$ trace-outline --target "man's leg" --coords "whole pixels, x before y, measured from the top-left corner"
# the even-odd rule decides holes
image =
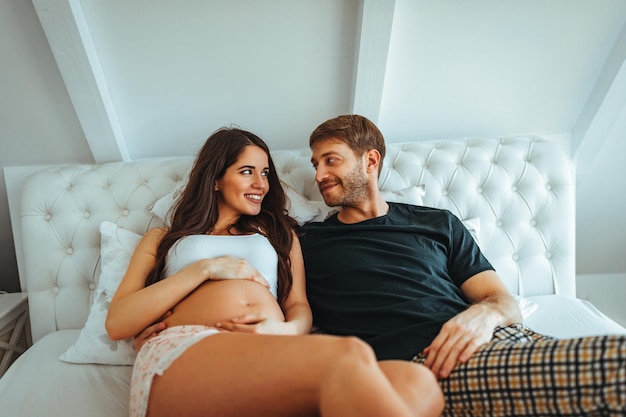
[[[450,376],[440,381],[446,400],[444,415],[458,417],[473,416],[622,416],[626,415],[626,335],[599,336],[574,339],[557,339],[540,335],[519,324],[497,329],[491,342],[479,349],[466,364],[457,366]],[[426,358],[416,357],[414,361],[423,362]]]

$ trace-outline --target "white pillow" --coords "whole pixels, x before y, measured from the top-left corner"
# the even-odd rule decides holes
[[[105,329],[105,322],[110,302],[128,267],[133,251],[142,236],[122,228],[111,222],[103,221],[100,226],[101,238],[101,273],[89,315],[77,341],[58,357],[65,362],[85,364],[89,363],[119,365],[133,365],[136,356],[136,352],[131,339],[116,341],[110,339]]]
[[[319,213],[310,220],[313,222],[323,222],[327,218],[335,213],[336,213],[340,210],[336,207],[331,207],[327,206],[323,200],[310,200],[307,204],[317,209]]]
[[[524,321],[525,320],[538,309],[538,304],[524,297],[517,295],[513,295],[513,297],[517,302]]]
[[[479,238],[480,232],[480,218],[478,217],[472,217],[474,218],[469,218],[462,220],[463,225],[466,227],[478,245],[479,244],[480,244]]]
[[[386,191],[381,191],[383,198],[388,202],[393,202],[409,204],[416,205],[423,205],[423,200],[425,193],[425,185],[418,185],[416,186],[411,186],[403,189]]]
[[[171,224],[171,215],[170,210],[175,201],[179,198],[181,193],[183,190],[186,183],[185,181],[182,181],[170,192],[157,200],[154,203],[150,209],[150,212],[155,215],[165,223],[169,227]]]
[[[319,214],[320,210],[315,205],[311,205],[304,197],[295,191],[284,182],[282,180],[281,183],[288,199],[286,208],[290,216],[294,218],[300,225],[310,221]],[[184,188],[185,181],[178,185],[169,193],[157,200],[150,209],[150,212],[159,218],[169,227],[171,224],[171,216],[170,209]]]
[[[301,225],[311,221],[323,221],[330,215],[339,210],[333,207],[329,207],[322,201],[316,201],[308,200],[294,190],[287,184],[283,180],[281,183],[289,200],[287,208],[288,213]],[[425,192],[424,185],[417,185],[398,190],[386,191],[381,192],[386,201],[422,205]],[[169,211],[173,204],[179,196],[185,184],[184,182],[175,187],[172,191],[156,201],[151,208],[150,212],[162,220],[168,226],[171,224]]]
[[[320,214],[320,208],[312,204],[304,197],[298,193],[285,183],[286,182],[280,181],[288,198],[287,209],[288,213],[292,217],[301,225],[302,225],[310,221]]]

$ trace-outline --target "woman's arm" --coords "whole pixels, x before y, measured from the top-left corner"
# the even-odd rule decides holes
[[[294,334],[306,334],[310,332],[312,324],[312,315],[306,294],[305,272],[302,252],[298,237],[294,234],[292,247],[290,253],[292,275],[293,279],[291,291],[281,306],[284,312],[286,323],[292,325]]]
[[[199,261],[171,276],[145,288],[145,279],[155,265],[157,248],[166,231],[165,229],[153,229],[148,231],[138,244],[133,254],[127,271],[110,304],[105,326],[110,337],[114,340],[126,339],[134,336],[154,322],[158,320],[170,309],[207,279],[207,269],[205,260]]]
[[[228,256],[201,259],[166,278],[145,288],[145,279],[156,264],[156,254],[159,243],[167,231],[163,229],[152,229],[142,238],[134,252],[127,271],[111,302],[105,325],[110,337],[114,340],[126,339],[137,335],[154,323],[162,319],[166,313],[204,282],[210,280],[246,279],[256,282],[269,288],[269,285],[257,270],[244,259]]]

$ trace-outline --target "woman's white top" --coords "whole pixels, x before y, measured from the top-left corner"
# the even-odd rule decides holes
[[[244,259],[257,270],[263,276],[270,286],[271,293],[277,298],[277,283],[278,257],[273,247],[265,236],[258,234],[250,235],[192,235],[181,238],[171,247],[168,253],[165,270],[165,276],[170,276],[196,261],[205,258],[213,258],[223,256],[233,256]]]

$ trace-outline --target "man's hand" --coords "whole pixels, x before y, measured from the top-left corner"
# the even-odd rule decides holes
[[[168,310],[159,321],[149,326],[140,333],[133,337],[133,343],[134,349],[138,352],[145,343],[150,339],[155,336],[166,328],[166,324],[162,321],[173,313]]]
[[[446,378],[458,363],[466,363],[479,347],[490,340],[496,325],[494,318],[488,306],[479,303],[471,306],[451,319],[443,325],[440,332],[433,341],[424,351],[427,357],[424,365],[431,369],[438,378]]]
[[[291,323],[273,319],[268,319],[260,314],[249,314],[240,317],[234,318],[232,320],[219,323],[216,324],[216,327],[224,331],[238,332],[260,334],[287,335],[293,335],[297,334],[296,330]]]
[[[467,362],[474,353],[484,344],[491,340],[494,331],[497,326],[505,326],[522,321],[521,313],[515,301],[494,270],[486,270],[471,277],[461,285],[461,289],[467,300],[472,303],[469,308],[453,317],[443,325],[439,333],[428,347],[422,352],[428,357],[424,363],[438,378],[446,378],[457,364]]]

